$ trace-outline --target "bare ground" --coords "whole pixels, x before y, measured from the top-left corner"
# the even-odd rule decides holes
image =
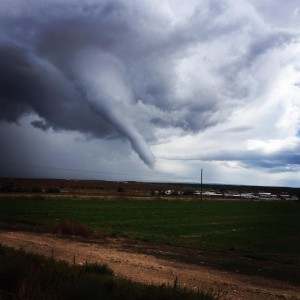
[[[185,263],[181,259],[177,260],[173,258],[181,255],[183,251],[191,251],[183,248],[177,249],[174,247],[158,245],[122,239],[89,240],[65,238],[49,234],[19,231],[0,230],[0,243],[4,245],[16,248],[22,248],[29,252],[39,253],[45,256],[49,256],[53,255],[55,259],[65,260],[71,263],[83,264],[87,261],[105,263],[114,270],[116,275],[125,277],[135,281],[157,284],[166,284],[173,285],[176,277],[179,284],[192,289],[212,289],[226,293],[225,299],[263,299],[300,299],[300,285],[295,283],[288,282],[255,275],[247,275],[239,273],[238,270],[234,271],[226,271],[218,269],[201,262],[195,263]],[[189,255],[198,255],[196,252]]]

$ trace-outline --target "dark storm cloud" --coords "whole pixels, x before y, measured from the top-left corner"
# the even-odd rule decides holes
[[[83,6],[81,12],[78,6],[67,5],[62,7],[66,11],[66,16],[61,14],[58,7],[49,6],[49,11],[41,19],[39,5],[35,6],[32,14],[26,16],[27,10],[18,17],[7,15],[7,24],[11,25],[15,22],[12,28],[6,25],[7,33],[4,29],[1,34],[5,42],[1,42],[1,61],[3,66],[1,70],[1,103],[2,109],[1,116],[3,120],[16,122],[22,115],[31,112],[37,113],[43,120],[36,120],[31,124],[42,129],[52,127],[56,129],[75,130],[93,135],[97,137],[106,137],[119,135],[127,137],[133,148],[144,162],[150,166],[154,165],[154,159],[142,135],[137,131],[129,118],[121,109],[134,100],[130,94],[130,87],[126,90],[127,79],[119,74],[118,58],[115,57],[114,50],[117,44],[122,45],[122,36],[126,36],[129,31],[120,17],[119,11],[124,8],[117,3],[105,5],[99,8]],[[88,49],[91,56],[96,57],[95,53],[102,50],[111,52],[112,61],[105,61],[109,55],[96,56],[98,61],[91,64],[99,64],[105,68],[113,61],[117,61],[116,66],[108,66],[113,69],[108,82],[104,77],[101,88],[91,96],[91,83],[82,84],[84,74],[89,72],[83,63],[80,69],[73,66],[82,59],[80,52]],[[99,67],[93,74],[94,78],[98,76]],[[17,41],[10,42],[10,38]],[[117,109],[123,113],[116,113]],[[17,29],[22,31],[23,35]]]
[[[264,169],[270,172],[276,173],[281,172],[292,172],[300,170],[299,164],[300,160],[300,155],[293,153],[286,153],[282,152],[284,153],[279,153],[271,155],[256,154],[252,155],[248,153],[240,160],[245,168],[258,169]]]
[[[0,62],[1,66],[0,75],[1,86],[0,111],[0,119],[11,122],[17,122],[21,116],[35,112],[46,121],[37,120],[32,123],[34,126],[45,129],[51,127],[58,129],[76,130],[89,133],[98,137],[103,137],[111,135],[114,131],[113,127],[106,123],[101,116],[95,115],[90,107],[85,102],[83,98],[63,76],[54,68],[46,62],[41,60],[28,50],[15,45],[2,44],[0,47]]]
[[[37,121],[32,121],[31,124],[33,126],[40,129],[45,131],[49,129],[50,128],[52,127],[47,123],[43,121],[39,120],[35,120]]]
[[[259,58],[269,51],[282,47],[293,42],[294,35],[285,31],[271,30],[256,16],[254,8],[245,1],[235,7],[232,1],[205,0],[198,5],[187,19],[173,20],[171,15],[145,2],[109,1],[30,1],[25,3],[17,1],[2,1],[0,17],[0,120],[8,122],[18,122],[23,115],[34,113],[39,117],[30,123],[43,131],[48,129],[77,131],[98,138],[126,138],[133,149],[146,164],[153,167],[155,159],[149,148],[149,143],[156,143],[155,129],[176,128],[188,133],[197,133],[225,121],[235,108],[249,101],[249,96],[258,92],[247,84],[249,78],[255,80],[252,68]]]

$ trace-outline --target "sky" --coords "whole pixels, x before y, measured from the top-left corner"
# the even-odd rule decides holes
[[[174,0],[63,0],[0,0],[0,177],[31,177],[130,181],[200,182],[201,169],[203,169],[203,183],[289,186],[300,187],[300,4],[298,0],[188,0],[184,1]]]

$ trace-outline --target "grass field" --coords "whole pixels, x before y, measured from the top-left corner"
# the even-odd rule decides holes
[[[118,236],[124,236],[158,243],[195,248],[208,251],[238,253],[276,261],[300,264],[300,203],[292,202],[287,203],[279,202],[232,202],[162,201],[119,200],[109,201],[62,199],[1,199],[0,204],[0,221],[14,221],[42,225],[52,226],[57,222],[64,220],[71,220],[75,222],[85,224],[92,228],[106,234]]]

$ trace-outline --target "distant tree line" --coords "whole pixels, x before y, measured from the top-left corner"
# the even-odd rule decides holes
[[[41,187],[42,186],[34,185],[30,187],[18,185],[11,181],[12,182],[7,182],[3,183],[0,187],[0,191],[4,193],[59,193],[61,192],[60,188],[56,187],[52,187],[52,186],[43,188]]]

